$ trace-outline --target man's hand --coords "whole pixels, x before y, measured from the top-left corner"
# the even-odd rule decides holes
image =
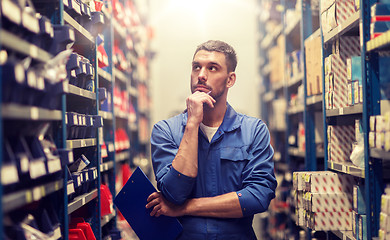
[[[187,215],[192,216],[210,217],[223,218],[239,218],[243,217],[243,212],[242,212],[240,203],[236,192],[232,192],[212,197],[208,197],[188,199],[183,205],[177,205],[173,204],[165,199],[160,192],[154,192],[147,199],[148,203],[145,208],[154,208],[149,215],[158,217],[161,215],[176,217]]]
[[[184,214],[184,206],[178,206],[173,204],[165,199],[161,193],[162,192],[154,192],[147,199],[148,203],[145,208],[153,208],[150,214],[151,216],[155,216],[158,217],[162,215],[173,217],[177,217],[185,215]]]
[[[190,95],[186,100],[188,116],[188,121],[198,125],[202,122],[203,118],[203,108],[205,104],[210,107],[212,108],[214,107],[215,99],[208,94],[204,92],[197,91]]]

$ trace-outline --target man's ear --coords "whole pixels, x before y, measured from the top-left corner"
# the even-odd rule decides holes
[[[235,72],[230,72],[229,75],[227,83],[227,87],[229,88],[233,86],[234,85],[236,80],[236,76]]]

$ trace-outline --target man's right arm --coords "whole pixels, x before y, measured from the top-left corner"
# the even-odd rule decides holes
[[[187,99],[187,112],[188,116],[187,121],[182,139],[178,148],[173,138],[170,126],[161,123],[156,125],[153,130],[151,139],[152,149],[152,157],[153,165],[157,180],[158,188],[168,200],[176,204],[183,204],[191,192],[198,170],[198,136],[199,126],[203,119],[203,104],[207,104],[213,107],[214,100],[208,95],[204,93],[196,92]]]
[[[203,110],[204,104],[208,104],[210,107],[214,107],[215,100],[210,96],[202,92],[196,92],[188,97],[186,101],[188,118],[183,137],[181,141],[179,149],[177,154],[175,158],[172,163],[172,166],[178,171],[187,176],[194,178],[197,176],[198,168],[198,138],[199,126],[203,119]]]

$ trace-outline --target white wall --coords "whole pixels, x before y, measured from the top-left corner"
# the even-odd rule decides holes
[[[157,53],[151,65],[151,88],[152,104],[151,119],[153,124],[159,120],[167,118],[185,109],[185,99],[190,93],[190,74],[192,57],[197,45],[211,39],[217,39],[225,41],[235,48],[238,58],[238,65],[236,70],[237,78],[235,86],[229,90],[228,101],[237,111],[253,116],[259,117],[257,64],[256,23],[256,0],[150,0],[150,23],[154,29],[154,39],[151,47]]]

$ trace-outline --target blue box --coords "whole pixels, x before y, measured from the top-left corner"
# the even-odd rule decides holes
[[[352,56],[351,59],[351,79],[352,81],[356,81],[356,79],[359,83],[359,86],[362,86],[362,66],[361,57],[359,56]]]
[[[357,240],[367,240],[367,233],[366,224],[367,220],[366,215],[359,215],[359,223],[358,227],[359,232]]]
[[[354,185],[353,190],[353,209],[356,213],[361,214],[366,214],[366,205],[364,196],[365,192],[365,187],[362,185]]]

